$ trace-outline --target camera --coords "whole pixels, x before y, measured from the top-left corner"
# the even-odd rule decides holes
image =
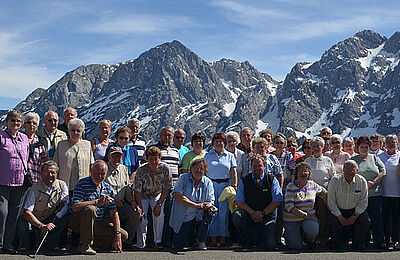
[[[214,216],[215,215],[218,213],[218,208],[213,205],[210,205],[207,209],[207,210],[210,214]]]

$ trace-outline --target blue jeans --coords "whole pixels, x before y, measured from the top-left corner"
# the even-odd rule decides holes
[[[384,232],[383,213],[383,197],[381,196],[374,196],[368,198],[368,203],[367,212],[370,218],[371,222],[370,229],[371,227],[373,238],[373,242],[375,246],[379,246],[381,244],[385,242]],[[367,242],[369,243],[370,238],[370,234],[368,231],[367,236]]]
[[[232,220],[235,226],[242,238],[242,243],[246,246],[259,245],[260,241],[263,243],[263,247],[268,250],[274,250],[277,246],[277,225],[274,219],[269,218],[268,216],[264,216],[262,223],[255,223],[247,212],[241,209],[239,209],[232,214]]]
[[[302,249],[303,245],[302,241],[304,240],[307,243],[313,243],[318,234],[319,228],[318,223],[308,219],[305,219],[299,223],[295,223],[287,224],[285,222],[285,231],[286,239],[285,237],[286,244],[289,249],[299,250]]]
[[[205,242],[207,238],[210,225],[212,218],[212,216],[206,211],[204,211],[203,216],[201,220],[196,220],[196,217],[192,220],[187,222],[183,222],[181,227],[179,231],[179,233],[174,233],[173,242],[174,248],[178,249],[182,249],[190,239],[190,235],[196,232],[197,234],[197,241],[200,242]]]

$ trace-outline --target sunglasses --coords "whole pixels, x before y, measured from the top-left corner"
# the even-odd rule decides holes
[[[304,149],[312,149],[312,147],[310,146],[304,146]]]
[[[82,131],[79,129],[72,129],[69,131],[79,133]]]
[[[129,140],[129,137],[118,137],[119,140]]]
[[[185,139],[185,137],[177,136],[175,136],[176,139],[183,140]]]
[[[10,119],[11,122],[16,123],[20,123],[23,122],[19,119]]]
[[[32,124],[35,125],[39,124],[37,122],[33,121],[28,121],[24,123],[30,125]]]
[[[54,122],[54,123],[58,121],[57,119],[48,119],[47,121],[51,123]]]
[[[275,142],[275,144],[283,145],[285,143],[283,142]]]

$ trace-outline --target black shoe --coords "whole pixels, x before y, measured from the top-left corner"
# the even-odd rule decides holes
[[[19,252],[13,248],[2,248],[2,252],[5,254],[16,254]]]

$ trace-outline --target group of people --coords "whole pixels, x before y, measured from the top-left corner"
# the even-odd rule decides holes
[[[14,109],[6,116],[6,129],[0,132],[0,246],[4,252],[35,250],[41,241],[40,233],[47,232],[46,249],[66,251],[68,246],[83,254],[96,254],[95,248],[113,248],[117,251],[148,247],[181,249],[185,247],[197,247],[203,250],[209,247],[224,247],[236,243],[247,248],[261,248],[272,250],[285,246],[289,249],[300,250],[306,246],[311,249],[317,246],[338,249],[351,245],[354,250],[362,250],[372,246],[378,249],[399,249],[400,199],[400,155],[397,135],[389,135],[384,138],[379,134],[343,139],[328,127],[324,127],[318,136],[303,141],[300,148],[295,138],[263,129],[255,139],[250,128],[243,128],[240,132],[216,133],[212,137],[210,150],[206,151],[206,138],[200,131],[191,137],[192,150],[185,146],[186,135],[184,130],[166,126],[160,131],[158,143],[149,145],[139,136],[140,122],[134,118],[115,131],[114,138],[110,137],[112,125],[108,119],[98,123],[98,137],[85,141],[85,123],[77,117],[77,111],[69,106],[63,113],[63,124],[59,124],[58,114],[53,111],[46,112],[43,119],[43,128],[39,130],[40,116],[30,111],[24,115]]]

